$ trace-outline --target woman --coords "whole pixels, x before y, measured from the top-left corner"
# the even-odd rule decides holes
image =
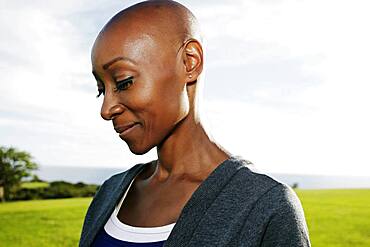
[[[144,154],[156,146],[158,159],[144,164],[137,164],[130,169],[106,180],[95,196],[87,212],[80,240],[80,246],[276,246],[310,246],[307,228],[299,199],[289,187],[265,175],[252,172],[247,166],[247,161],[226,151],[212,140],[203,128],[197,108],[199,84],[203,66],[203,52],[196,20],[192,13],[182,5],[172,1],[149,1],[134,5],[120,12],[110,20],[99,34],[92,49],[92,59],[93,73],[97,81],[99,95],[105,95],[101,110],[102,118],[113,122],[114,128],[133,154]]]

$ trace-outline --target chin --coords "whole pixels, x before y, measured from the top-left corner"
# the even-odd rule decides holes
[[[131,152],[132,153],[136,155],[142,155],[147,153],[154,147],[142,147],[133,145],[129,145],[128,143],[128,146]]]

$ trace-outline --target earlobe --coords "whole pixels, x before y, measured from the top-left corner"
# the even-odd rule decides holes
[[[201,73],[203,68],[203,52],[201,44],[196,40],[195,39],[191,39],[185,43],[183,54],[183,58],[185,69],[186,75],[190,82],[191,81],[195,81]]]

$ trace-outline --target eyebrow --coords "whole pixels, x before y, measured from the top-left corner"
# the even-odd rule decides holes
[[[132,60],[131,59],[126,57],[120,56],[121,57],[117,57],[113,59],[107,63],[103,65],[103,69],[106,70],[112,65],[117,62],[123,60],[123,61],[127,61],[131,63],[136,65],[136,63]]]

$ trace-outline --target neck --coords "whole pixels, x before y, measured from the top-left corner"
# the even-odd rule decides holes
[[[176,179],[202,180],[206,178],[212,170],[214,170],[221,162],[230,157],[230,153],[226,151],[210,138],[204,129],[200,121],[195,121],[195,119],[188,116],[179,123],[171,134],[162,144],[157,146],[158,165],[153,178],[159,181],[164,181],[171,178]]]

